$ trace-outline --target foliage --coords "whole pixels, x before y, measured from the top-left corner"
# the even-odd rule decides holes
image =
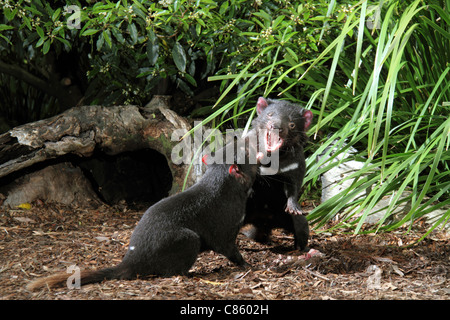
[[[296,1],[292,3],[285,1],[253,1],[235,0],[223,1],[201,0],[162,0],[158,1],[134,0],[110,1],[65,1],[21,0],[17,1],[1,0],[4,21],[0,21],[0,45],[3,63],[15,65],[42,79],[49,79],[49,60],[67,56],[64,65],[73,64],[77,69],[82,89],[84,104],[133,104],[144,105],[154,93],[164,93],[172,89],[179,89],[191,96],[217,83],[208,82],[207,77],[238,73],[245,69],[254,72],[276,61],[278,54],[282,54],[295,63],[316,56],[319,51],[321,33],[318,28],[325,22],[328,5],[325,1]],[[6,84],[10,93],[18,83],[3,76],[2,83]],[[212,109],[208,106],[197,111],[196,115],[208,114]],[[280,44],[284,50],[271,52],[266,48],[275,48]],[[29,95],[28,87],[14,94]],[[50,101],[47,95],[39,100]],[[61,72],[52,66],[53,73]],[[280,68],[276,72],[280,75],[284,69]],[[222,90],[228,83],[223,80]],[[46,91],[50,96],[56,92]],[[337,21],[345,18],[341,14]],[[260,55],[262,50],[269,54]],[[29,105],[25,109],[36,108]],[[15,108],[9,112],[18,112]],[[21,102],[15,101],[12,106]]]
[[[316,188],[320,174],[339,163],[332,160],[352,147],[360,151],[343,161],[356,160],[365,163],[362,170],[350,177],[355,179],[352,185],[338,196],[323,203],[310,214],[309,219],[319,228],[340,212],[342,219],[336,227],[353,227],[356,232],[365,231],[390,230],[406,223],[412,223],[433,209],[446,208],[450,203],[449,133],[450,69],[450,4],[448,0],[414,1],[390,0],[375,2],[363,1],[337,4],[335,0],[303,1],[183,0],[137,1],[66,1],[80,8],[80,29],[69,28],[69,22],[76,21],[77,15],[63,10],[66,3],[35,0],[13,2],[1,0],[4,19],[0,23],[1,62],[16,64],[34,75],[47,77],[43,67],[48,56],[75,53],[86,79],[83,102],[108,104],[129,103],[142,105],[163,87],[182,90],[190,96],[218,83],[222,93],[213,106],[208,105],[194,111],[192,115],[205,117],[204,123],[242,125],[241,119],[247,119],[247,127],[254,114],[254,103],[259,95],[283,98],[302,104],[314,111],[316,123],[311,131],[322,140],[309,146],[308,171],[305,181],[306,188]],[[362,228],[367,216],[380,199],[387,196],[391,199],[387,213],[373,230]],[[33,90],[2,75],[1,82],[10,92],[36,94]],[[405,202],[410,204],[409,212],[399,218],[390,216],[393,209]],[[329,150],[332,142],[342,147],[328,159],[318,157]],[[449,210],[435,222],[430,231],[449,220],[450,214]],[[364,199],[353,199],[356,194],[369,189]],[[401,197],[403,191],[410,191],[405,199]]]
[[[355,179],[349,188],[315,208],[308,218],[319,228],[339,213],[342,219],[334,228],[353,227],[356,232],[364,231],[363,224],[370,212],[383,197],[390,197],[390,203],[387,212],[373,230],[369,227],[365,231],[392,230],[406,223],[413,223],[432,210],[448,208],[431,227],[429,232],[450,219],[450,186],[450,120],[449,116],[450,80],[450,24],[449,1],[433,1],[427,5],[417,0],[410,4],[402,1],[386,1],[370,6],[365,0],[351,7],[341,26],[337,37],[323,37],[320,55],[315,59],[303,61],[288,49],[285,55],[280,54],[284,48],[276,45],[269,49],[263,50],[251,61],[253,65],[260,56],[268,55],[268,50],[276,50],[275,59],[257,72],[249,73],[250,66],[237,74],[212,78],[233,80],[219,100],[223,99],[236,86],[242,88],[234,99],[210,116],[207,120],[222,116],[234,108],[237,116],[243,111],[236,109],[242,99],[249,99],[258,88],[263,88],[265,95],[273,94],[302,103],[300,95],[295,94],[300,86],[314,88],[306,105],[316,114],[315,136],[321,131],[329,134],[321,140],[320,144],[310,147],[311,154],[307,161],[308,170],[305,182],[307,188],[316,185],[320,174],[345,161],[356,160],[364,163],[363,168],[348,178]],[[392,217],[393,210],[405,202],[409,203],[409,211],[402,217]],[[332,162],[338,155],[347,152],[351,146],[360,151],[342,161]],[[355,199],[355,196],[368,190],[366,197]],[[338,145],[338,151],[332,154],[331,144]],[[273,75],[274,70],[285,70],[282,74]],[[322,34],[327,34],[327,25],[323,24]],[[403,191],[408,191],[407,196],[402,198]],[[335,9],[330,5],[332,16]]]

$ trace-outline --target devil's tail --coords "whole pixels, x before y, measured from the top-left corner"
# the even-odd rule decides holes
[[[118,264],[120,265],[114,267],[97,270],[86,270],[80,272],[80,285],[100,282],[104,280],[118,279],[122,279],[131,278],[124,269],[122,264]],[[51,276],[41,278],[31,282],[27,286],[27,290],[31,291],[38,290],[44,288],[63,287],[67,285],[67,280],[73,275],[70,273],[58,273]]]

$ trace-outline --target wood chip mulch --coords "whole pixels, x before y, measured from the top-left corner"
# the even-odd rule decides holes
[[[410,247],[405,247],[415,242],[426,230],[400,231],[373,235],[334,234],[312,232],[310,246],[318,254],[305,258],[305,253],[293,252],[293,236],[278,230],[273,231],[271,244],[260,244],[248,239],[242,233],[238,238],[241,253],[253,267],[243,270],[233,265],[224,256],[211,252],[201,253],[188,276],[158,277],[128,281],[115,280],[84,286],[80,289],[63,288],[30,292],[26,290],[27,283],[39,277],[66,270],[72,264],[84,269],[104,268],[120,262],[127,248],[130,235],[143,212],[120,208],[102,207],[96,210],[91,210],[41,202],[32,205],[31,209],[0,209],[0,299],[7,300],[30,299],[34,300],[111,299],[172,299],[217,300],[304,299],[308,300],[329,299],[399,299],[450,300],[450,237],[442,231],[434,232],[423,241]]]

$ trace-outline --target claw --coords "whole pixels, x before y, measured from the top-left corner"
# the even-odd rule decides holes
[[[287,207],[285,211],[290,214],[295,215],[302,215],[304,214],[302,210],[297,208],[294,209],[288,208]]]
[[[288,202],[288,203],[285,210],[288,213],[294,215],[304,215],[304,214],[300,207],[297,203],[289,201]]]

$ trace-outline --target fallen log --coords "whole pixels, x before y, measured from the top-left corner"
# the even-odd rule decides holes
[[[169,194],[180,192],[188,172],[189,164],[174,164],[171,160],[171,153],[174,146],[180,142],[171,140],[172,132],[177,129],[191,130],[191,126],[187,121],[168,108],[168,98],[164,96],[155,96],[149,104],[143,108],[131,105],[106,107],[102,106],[83,106],[70,109],[54,117],[16,127],[0,136],[0,178],[16,173],[39,163],[69,155],[76,155],[83,158],[91,157],[96,152],[100,152],[110,156],[145,149],[152,149],[157,151],[165,157],[173,177],[172,186]],[[187,178],[187,187],[195,182],[195,178],[192,169]]]

